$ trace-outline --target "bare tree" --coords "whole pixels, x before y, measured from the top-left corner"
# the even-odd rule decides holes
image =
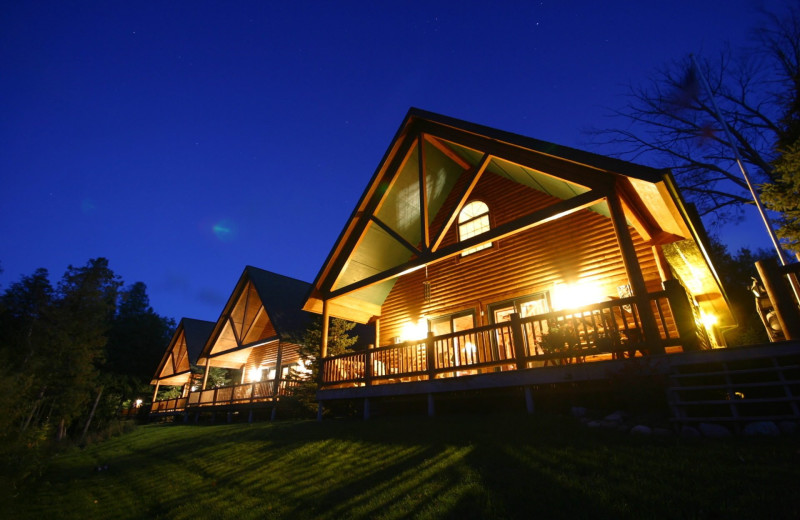
[[[688,55],[654,72],[646,83],[629,87],[626,105],[611,112],[623,126],[591,130],[595,140],[624,158],[671,168],[688,199],[696,205],[700,214],[710,216],[712,222],[741,216],[743,205],[752,203],[746,184],[736,166],[734,153],[727,141],[708,93],[702,88]],[[797,100],[797,89],[800,82],[800,17],[798,8],[789,8],[785,15],[765,14],[765,23],[754,33],[753,46],[737,51],[728,48],[715,57],[697,57],[700,72],[708,79],[713,95],[730,130],[735,144],[755,183],[761,184],[773,181],[773,163],[781,155],[778,146],[787,132],[786,115]]]

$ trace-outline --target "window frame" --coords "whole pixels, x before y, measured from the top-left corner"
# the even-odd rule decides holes
[[[488,204],[484,201],[479,199],[475,199],[466,203],[459,212],[457,218],[457,237],[459,243],[467,239],[486,233],[492,228],[491,216],[491,211]],[[462,227],[480,220],[485,218],[487,227],[485,231],[464,237],[462,234]],[[482,251],[491,249],[496,242],[492,241],[476,246],[470,248],[461,252],[460,257],[466,257]],[[461,222],[462,215],[470,206],[475,204],[482,204],[485,208],[485,212]]]

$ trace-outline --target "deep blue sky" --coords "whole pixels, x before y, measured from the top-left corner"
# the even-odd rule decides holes
[[[608,125],[607,108],[620,108],[626,83],[642,81],[655,67],[690,52],[712,55],[727,41],[742,44],[757,19],[758,2],[743,0],[647,2],[545,1],[528,2],[187,2],[5,2],[0,13],[0,266],[0,291],[42,266],[48,269],[55,284],[69,264],[82,265],[90,258],[104,255],[126,282],[145,281],[155,310],[167,316],[216,320],[246,263],[311,282],[410,106],[557,143],[602,152],[589,146],[585,128]],[[741,246],[770,247],[761,230],[754,233],[729,232],[721,237],[734,250]]]

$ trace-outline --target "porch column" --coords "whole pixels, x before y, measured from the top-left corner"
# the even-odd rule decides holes
[[[375,329],[375,340],[374,344],[375,348],[380,347],[380,317],[376,317],[374,325]]]
[[[246,375],[246,363],[243,363],[241,369],[242,372],[240,380],[240,384],[244,384]]]
[[[322,324],[321,339],[321,359],[327,358],[328,346],[329,322],[329,315],[328,300],[323,300]]]
[[[273,382],[273,386],[272,393],[274,399],[279,395],[282,372],[282,366],[281,368],[282,360],[282,342],[279,341],[277,353],[276,358],[276,373],[275,378]]]
[[[190,388],[190,384],[189,383],[185,383],[182,388],[181,395],[182,398],[187,396],[189,392]]]
[[[681,284],[676,280],[668,280],[663,282],[664,289],[667,293],[667,295],[681,342],[685,351],[693,351],[700,350],[700,344],[693,310],[689,301],[687,293]]]
[[[755,263],[757,271],[775,311],[778,320],[786,340],[800,339],[800,316],[791,291],[783,279],[783,275],[775,260],[762,260]]]
[[[662,283],[674,279],[670,268],[662,249],[661,245],[653,245],[652,248],[653,253]]]
[[[615,232],[622,255],[623,263],[635,297],[642,325],[643,336],[652,353],[663,354],[665,350],[661,344],[658,328],[647,295],[646,285],[640,267],[639,262],[630,232],[628,227],[622,206],[615,188],[606,196]]]
[[[160,386],[160,382],[158,379],[155,386],[155,388],[151,402],[155,402],[156,401],[156,397]]]
[[[205,390],[206,388],[209,371],[210,358],[206,358],[206,362],[205,367],[203,381],[202,385],[201,390]]]

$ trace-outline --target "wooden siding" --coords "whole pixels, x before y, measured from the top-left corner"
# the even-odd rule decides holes
[[[393,337],[400,336],[404,323],[425,317],[430,318],[470,309],[476,311],[476,326],[487,325],[489,321],[488,304],[543,291],[552,291],[555,282],[568,283],[579,280],[599,283],[608,296],[617,296],[617,286],[629,284],[611,220],[590,210],[581,211],[499,241],[491,248],[466,257],[456,257],[428,267],[427,274],[431,287],[429,303],[424,301],[423,285],[426,270],[419,270],[400,278],[383,304],[381,318],[381,344],[390,344]],[[489,206],[492,228],[555,203],[558,199],[487,172],[480,180],[469,200],[481,200]],[[630,227],[642,271],[649,291],[661,291],[661,280],[652,248]],[[457,241],[457,223],[445,235],[443,246]],[[444,207],[432,224],[433,230],[441,227],[440,219],[446,218],[447,211]]]

